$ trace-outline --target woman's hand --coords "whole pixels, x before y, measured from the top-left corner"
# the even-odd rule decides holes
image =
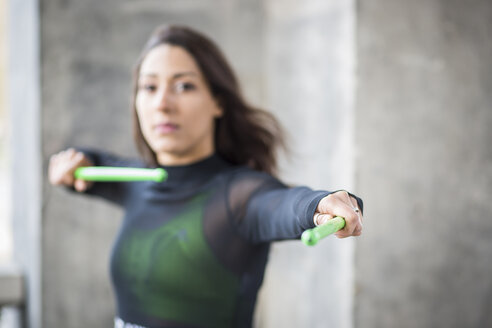
[[[319,203],[313,218],[315,224],[320,225],[336,216],[339,216],[344,218],[346,222],[345,227],[334,234],[339,238],[344,238],[352,236],[359,236],[362,232],[362,224],[363,218],[356,199],[351,196],[345,191],[338,191],[323,198]]]
[[[64,185],[70,187],[74,187],[76,191],[83,192],[92,186],[92,182],[74,178],[74,172],[78,167],[93,166],[93,163],[81,152],[77,152],[72,148],[70,148],[51,156],[49,164],[49,180],[52,185]]]

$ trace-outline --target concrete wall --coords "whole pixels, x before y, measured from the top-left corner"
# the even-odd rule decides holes
[[[350,162],[353,137],[351,128],[353,85],[353,1],[262,1],[258,0],[158,1],[55,1],[41,0],[42,124],[44,172],[50,155],[69,145],[95,146],[122,154],[134,154],[128,105],[130,86],[130,70],[147,37],[156,25],[163,23],[182,23],[197,28],[215,39],[224,50],[238,73],[251,103],[273,108],[292,134],[295,163],[283,163],[283,176],[288,182],[309,184],[317,188],[349,187],[352,182],[351,167],[341,164]],[[43,327],[110,327],[114,310],[107,266],[111,244],[122,214],[120,210],[98,200],[83,198],[49,186],[45,177],[43,186],[42,275]],[[338,243],[331,239],[316,249],[308,249],[299,243],[286,243],[274,249],[258,311],[257,323],[259,327],[299,327],[307,324],[311,327],[324,327],[328,319],[335,327],[351,327],[351,312],[352,244],[350,240]],[[326,130],[334,130],[331,136],[326,138]]]
[[[356,264],[355,327],[492,327],[492,321],[492,201],[492,2],[487,0],[459,1],[437,0],[414,1],[400,0],[361,1],[357,4],[358,26],[357,33],[358,83],[356,121],[357,143],[360,155],[357,160],[358,189],[366,202],[366,221],[364,235],[357,241]]]
[[[253,81],[259,78],[260,62],[244,60],[253,57],[254,49],[261,49],[261,18],[250,13],[257,13],[258,2],[188,1],[145,2],[97,1],[42,1],[41,24],[42,37],[43,107],[43,151],[46,168],[48,156],[69,145],[80,145],[98,147],[126,155],[135,153],[132,138],[129,106],[131,70],[140,50],[153,29],[161,23],[176,23],[187,24],[213,36],[231,50],[233,45],[241,44],[242,49],[236,49],[235,64],[249,73],[248,78]],[[114,303],[109,281],[108,268],[109,251],[122,215],[121,211],[101,201],[74,196],[60,189],[50,187],[45,180],[43,239],[43,327],[110,327],[114,314]],[[237,11],[254,19],[249,21],[233,16]],[[251,83],[250,92],[256,95],[260,93],[255,84]],[[246,40],[248,47],[234,40]]]
[[[282,162],[282,177],[290,183],[305,183],[316,188],[354,188],[366,202],[364,235],[356,242],[355,290],[352,286],[353,241],[329,239],[311,250],[292,242],[275,245],[255,321],[259,327],[396,327],[483,327],[492,326],[492,267],[487,263],[492,255],[492,203],[492,147],[492,108],[492,5],[491,1],[421,0],[358,0],[356,9],[352,1],[209,0],[197,1],[53,1],[9,1],[11,39],[10,44],[10,101],[12,117],[13,216],[17,260],[27,272],[30,327],[110,327],[114,310],[107,267],[110,246],[122,212],[101,201],[79,197],[49,186],[44,176],[49,155],[69,145],[95,146],[124,154],[133,154],[128,106],[131,67],[152,28],[163,22],[176,22],[190,25],[217,39],[238,72],[251,102],[272,109],[290,132],[294,157]],[[355,116],[353,112],[354,56],[357,62],[357,100]],[[41,108],[39,104],[38,67],[41,71]],[[352,293],[355,293],[355,315],[352,323]]]

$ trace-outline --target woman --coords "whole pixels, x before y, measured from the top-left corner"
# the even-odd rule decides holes
[[[210,40],[189,28],[171,26],[158,28],[149,39],[135,68],[133,106],[135,140],[143,161],[127,160],[105,152],[85,149],[70,149],[51,156],[49,172],[51,184],[71,187],[80,192],[102,197],[123,207],[125,215],[113,248],[111,259],[111,275],[117,303],[116,327],[250,327],[257,293],[262,282],[270,241],[299,238],[302,232],[338,215],[346,218],[346,227],[336,234],[341,238],[360,235],[362,228],[362,200],[344,191],[333,192],[315,191],[305,187],[289,188],[272,176],[275,166],[274,148],[282,142],[277,122],[265,112],[248,106],[242,98],[236,78],[220,51]],[[166,182],[96,183],[73,179],[75,168],[92,165],[102,166],[163,167],[170,176]]]

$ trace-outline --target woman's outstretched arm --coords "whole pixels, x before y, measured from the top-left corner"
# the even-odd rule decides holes
[[[245,174],[234,180],[231,185],[229,196],[230,211],[232,220],[241,235],[250,242],[257,243],[288,239],[295,239],[300,237],[303,231],[314,227],[336,216],[345,218],[346,223],[344,228],[336,233],[337,237],[342,238],[361,235],[362,229],[362,200],[346,191],[315,191],[306,187],[300,187],[290,188],[270,176],[261,173]]]
[[[49,180],[52,185],[63,186],[71,191],[75,191],[102,198],[118,205],[124,205],[125,201],[128,196],[128,183],[122,182],[93,182],[75,178],[74,173],[77,168],[89,166],[102,166],[121,167],[138,166],[139,163],[125,159],[107,152],[93,149],[79,148],[70,148],[51,156],[48,170]]]

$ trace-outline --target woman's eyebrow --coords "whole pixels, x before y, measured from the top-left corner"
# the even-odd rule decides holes
[[[144,73],[140,73],[139,76],[140,77],[157,77],[157,74],[153,73],[148,73],[142,72]]]
[[[191,71],[187,71],[183,72],[180,72],[173,74],[172,79],[176,79],[181,77],[189,75],[192,76],[197,76],[197,74],[195,72]]]
[[[184,72],[180,72],[176,73],[171,76],[171,79],[176,79],[185,76],[197,76],[199,75],[195,72],[191,71],[186,71]],[[158,77],[158,74],[154,73],[146,73],[144,72],[139,74],[140,77]]]

